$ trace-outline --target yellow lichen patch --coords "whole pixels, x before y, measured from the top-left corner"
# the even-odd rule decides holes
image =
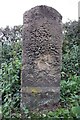
[[[29,93],[33,93],[36,94],[41,92],[41,88],[39,87],[23,87],[22,89],[22,93],[23,92],[27,93],[25,92]]]
[[[32,88],[31,92],[35,94],[39,93],[40,91],[38,90],[40,89]]]

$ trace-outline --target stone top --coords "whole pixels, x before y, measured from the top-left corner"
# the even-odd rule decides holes
[[[49,18],[53,20],[55,20],[59,22],[61,22],[62,18],[61,14],[56,10],[54,8],[46,6],[47,5],[39,5],[41,6],[37,6],[33,8],[32,8],[24,13],[23,16],[24,19],[23,24],[24,24],[34,21],[32,20],[37,20],[45,17]],[[26,17],[27,19],[27,20],[25,19]],[[28,18],[29,18],[30,19],[28,19]]]

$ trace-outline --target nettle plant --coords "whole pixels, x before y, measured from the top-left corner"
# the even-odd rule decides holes
[[[14,111],[18,110],[20,107],[20,86],[21,82],[20,80],[21,68],[21,64],[22,48],[22,43],[21,32],[21,28],[20,26],[18,27],[14,27],[13,29],[8,27],[4,29],[1,29],[2,34],[1,39],[2,49],[1,54],[2,52],[1,70],[2,71],[1,73],[1,77],[0,82],[1,82],[2,98],[2,110],[3,116],[8,117],[13,113],[15,113]]]

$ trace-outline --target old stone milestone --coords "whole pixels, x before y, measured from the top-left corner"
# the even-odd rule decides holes
[[[21,103],[22,107],[26,106],[32,111],[44,111],[49,109],[53,110],[56,103],[58,103],[60,98],[60,81],[61,77],[60,73],[61,69],[61,65],[62,47],[62,17],[59,12],[52,8],[47,6],[41,5],[42,6],[37,6],[24,13],[23,20],[23,47],[22,66],[22,81],[21,85],[22,85],[21,90],[22,94],[21,99],[22,100]]]

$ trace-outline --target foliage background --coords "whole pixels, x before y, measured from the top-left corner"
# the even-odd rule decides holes
[[[64,24],[63,25],[63,36],[64,36],[62,52],[63,51],[62,61],[61,82],[61,97],[59,102],[59,106],[57,110],[55,112],[49,111],[47,115],[43,114],[42,115],[32,114],[30,112],[27,108],[22,108],[26,116],[26,119],[37,120],[41,119],[45,120],[51,118],[62,118],[62,117],[67,119],[69,118],[73,118],[77,119],[78,117],[80,120],[80,22],[78,21],[70,21]],[[2,27],[0,30],[0,90],[2,94],[2,115],[3,120],[10,119],[10,118],[21,119],[20,99],[21,75],[21,67],[22,49],[22,26],[14,26],[13,28],[9,28],[9,26],[7,26],[7,27],[3,29]]]

